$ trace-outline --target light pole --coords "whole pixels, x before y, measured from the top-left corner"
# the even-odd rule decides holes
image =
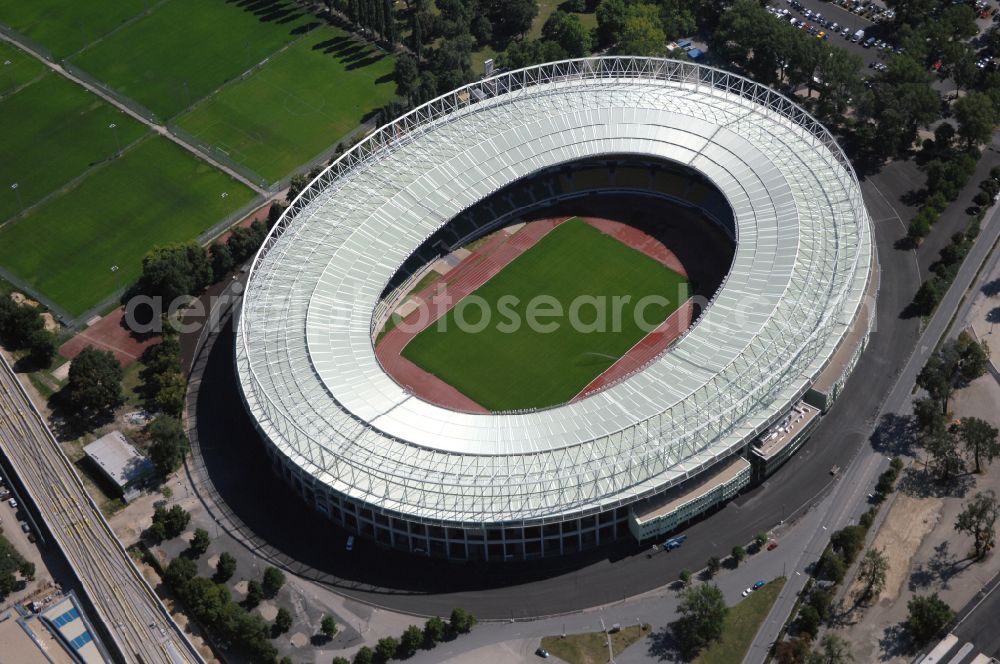
[[[19,213],[23,211],[24,207],[23,200],[19,191],[19,183],[15,182],[10,185],[10,189],[14,191],[17,197],[19,206]]]
[[[120,142],[117,130],[117,124],[113,122],[108,125],[108,128],[112,130],[114,134],[115,138],[116,146],[116,156],[118,156],[121,152]]]

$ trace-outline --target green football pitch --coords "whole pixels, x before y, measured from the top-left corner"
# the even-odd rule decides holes
[[[219,0],[165,0],[148,14],[110,34],[74,56],[72,62],[120,92],[139,102],[164,119],[172,117],[296,39],[318,21],[289,1],[238,3]]]
[[[180,126],[201,140],[225,150],[230,157],[272,181],[277,181],[324,150],[361,123],[365,114],[389,102],[394,97],[393,60],[374,48],[352,39],[343,31],[332,27],[316,29],[275,57],[249,77],[226,87],[177,119]]]
[[[102,168],[95,169],[73,187],[25,215],[0,227],[0,264],[76,317],[139,278],[142,256],[155,245],[191,240],[254,198],[251,190],[164,138],[153,135]]]
[[[402,355],[491,411],[548,407],[569,401],[686,300],[687,278],[578,219],[563,223],[413,339],[403,348]],[[535,318],[552,329],[527,324],[530,305],[541,306],[541,296],[549,302],[541,311],[562,310],[563,316]],[[584,304],[577,309],[576,324],[570,306],[578,298],[607,303],[602,316],[594,304]],[[615,297],[628,301],[616,307],[612,301]],[[482,312],[491,311],[488,324]],[[506,325],[516,318],[521,325]],[[597,321],[604,321],[604,332]]]
[[[6,43],[0,41],[0,98],[3,98],[42,75],[46,70],[45,66],[33,57]]]
[[[0,22],[21,33],[50,51],[57,60],[68,56],[108,33],[129,19],[135,17],[156,4],[154,0],[5,0],[0,3]]]
[[[120,145],[124,148],[145,134],[145,128],[131,118],[87,91],[52,72],[38,72],[37,76],[11,94],[0,99],[0,223],[37,202],[96,165],[112,157]],[[17,189],[10,188],[16,182]]]

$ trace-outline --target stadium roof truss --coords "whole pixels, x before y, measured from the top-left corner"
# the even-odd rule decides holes
[[[860,309],[874,260],[870,224],[853,169],[829,132],[799,106],[772,90],[726,71],[674,60],[608,57],[555,62],[499,75],[441,96],[376,131],[324,171],[299,195],[273,229],[253,263],[238,325],[236,359],[244,401],[266,439],[307,474],[347,496],[415,521],[458,524],[545,523],[625,505],[668,488],[714,464],[766,428],[804,394],[838,348]],[[458,213],[509,184],[548,167],[588,157],[625,154],[650,156],[683,164],[703,174],[727,197],[736,218],[737,244],[733,267],[698,323],[672,349],[635,375],[583,400],[546,410],[485,415],[450,411],[418,399],[382,372],[372,345],[372,319],[387,283],[408,256]]]

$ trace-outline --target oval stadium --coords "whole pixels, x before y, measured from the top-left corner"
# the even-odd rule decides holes
[[[870,222],[853,169],[829,132],[794,102],[768,88],[725,71],[675,60],[603,57],[551,63],[493,76],[441,96],[375,131],[326,169],[297,197],[274,228],[253,263],[236,328],[236,365],[244,403],[267,448],[274,469],[325,519],[387,547],[456,560],[510,561],[570,554],[628,538],[655,543],[774,472],[804,442],[839,392],[866,344],[873,319],[878,272]],[[505,330],[488,317],[509,298],[508,322],[538,313],[543,296],[551,309],[566,308],[578,324],[541,329],[521,323]],[[625,322],[610,331],[580,328],[604,308],[603,295],[615,295]]]

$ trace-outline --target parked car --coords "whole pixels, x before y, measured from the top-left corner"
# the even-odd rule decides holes
[[[778,543],[774,541],[773,541],[768,544],[767,549],[768,551],[772,551],[778,547]]]
[[[351,551],[353,550],[354,542],[354,535],[349,535],[346,541],[346,549],[347,551]]]
[[[758,589],[764,586],[767,583],[763,580],[758,580],[753,586],[754,590]]]
[[[18,508],[18,504],[15,498],[10,498],[8,502],[9,506],[13,509],[17,509]]]
[[[536,649],[535,654],[539,657],[544,658],[548,658],[550,657],[550,653],[546,650],[540,647]]]
[[[747,587],[742,593],[742,597],[746,597],[753,592],[754,588],[752,587]]]

